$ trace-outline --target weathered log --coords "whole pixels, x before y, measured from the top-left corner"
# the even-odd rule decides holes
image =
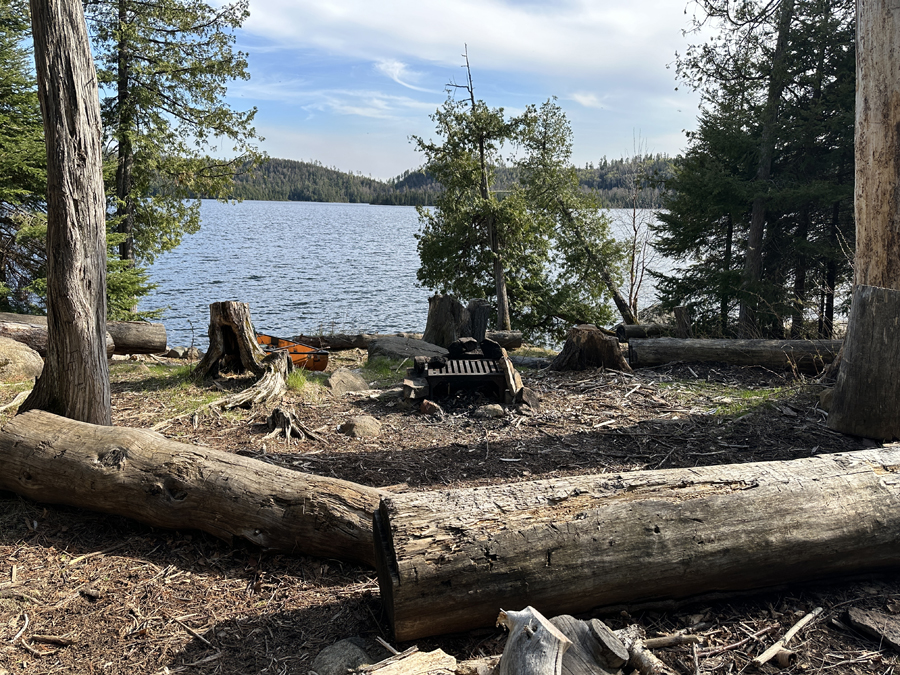
[[[590,323],[571,327],[562,350],[550,364],[550,369],[559,371],[568,370],[583,370],[601,367],[630,372],[631,368],[623,356],[619,347],[619,341],[615,338],[606,335]]]
[[[627,343],[632,339],[639,339],[659,337],[668,332],[665,326],[655,324],[620,324],[615,327],[615,333],[619,342],[623,343]]]
[[[827,422],[829,429],[865,437],[889,440],[900,436],[900,343],[897,339],[897,322],[900,315],[900,291],[857,284],[854,290],[849,320],[849,328],[845,342],[842,363],[835,386],[833,399]]]
[[[341,480],[302,473],[238,455],[171,441],[154,432],[140,429],[87,425],[37,410],[14,417],[0,432],[0,487],[39,502],[61,504],[129,517],[159,527],[201,530],[226,540],[243,539],[267,549],[373,564],[372,515],[381,491]]]
[[[521,331],[492,331],[488,330],[485,335],[486,338],[495,342],[505,349],[510,350],[514,350],[522,347],[523,339]]]
[[[129,355],[134,354],[157,354],[165,351],[168,343],[164,324],[139,321],[123,322],[107,321],[107,354]],[[46,354],[47,334],[46,336],[47,316],[17,314],[13,313],[0,313],[0,336],[11,338],[26,344],[43,356]]]
[[[395,337],[420,340],[424,338],[422,333],[400,332],[396,333],[347,335],[343,334],[315,335],[297,335],[290,338],[291,340],[312,346],[319,347],[332,351],[338,351],[354,349],[368,349],[370,342],[376,340],[389,337]],[[494,331],[486,330],[485,337],[496,342],[506,349],[513,350],[521,347],[523,343],[521,331]]]
[[[233,371],[238,372],[249,371],[258,376],[262,376],[265,370],[262,364],[265,353],[257,342],[250,316],[249,306],[245,303],[228,301],[210,303],[209,348],[194,371],[194,379],[201,380],[208,377],[216,377],[220,371]]]
[[[399,641],[491,625],[497,607],[533,605],[546,615],[587,611],[596,607],[686,597],[709,591],[736,591],[900,564],[900,446],[785,461],[584,476],[454,490],[385,495],[373,520],[381,598]]]
[[[761,366],[775,370],[794,369],[806,373],[819,372],[834,359],[840,349],[841,340],[829,340],[695,339],[657,338],[633,340],[629,342],[629,361],[632,367],[645,367],[661,365],[672,362],[721,362],[736,365]]]

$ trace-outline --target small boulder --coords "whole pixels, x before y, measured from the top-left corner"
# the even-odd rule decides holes
[[[27,380],[38,377],[42,371],[44,362],[38,352],[21,342],[7,338],[0,338],[0,380],[5,381]]]
[[[381,429],[381,423],[373,417],[368,415],[361,415],[352,417],[337,428],[339,432],[354,438],[369,438],[378,436]]]
[[[516,399],[520,406],[526,406],[534,412],[540,412],[540,397],[534,390],[523,386],[517,394]]]
[[[498,343],[490,339],[486,338],[480,343],[481,350],[486,359],[498,360],[506,356],[506,353],[503,347]]]
[[[328,384],[333,394],[337,399],[350,392],[367,391],[369,387],[368,383],[363,379],[361,375],[346,368],[341,368],[332,373],[328,380]]]
[[[168,358],[181,359],[185,358],[186,348],[181,346],[176,346],[168,350],[164,355],[164,356]]]
[[[400,360],[408,358],[412,359],[417,356],[444,356],[449,352],[442,347],[417,339],[389,336],[370,341],[368,348],[368,355],[370,359],[377,356],[383,356],[388,358]]]
[[[471,358],[476,356],[480,357],[483,356],[478,343],[474,338],[468,337],[463,337],[449,345],[448,350],[450,359],[458,359]]]
[[[502,405],[496,404],[490,404],[479,407],[474,411],[473,416],[477,418],[488,419],[494,419],[504,417],[506,413]]]
[[[373,661],[365,651],[366,642],[361,637],[352,637],[338,642],[323,649],[317,656],[312,664],[312,670],[319,675],[345,675],[351,671],[356,671],[360,666],[372,664]]]

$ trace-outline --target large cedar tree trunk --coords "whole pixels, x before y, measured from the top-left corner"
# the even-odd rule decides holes
[[[101,425],[111,425],[111,405],[106,350],[106,263],[105,200],[102,174],[101,127],[97,80],[81,3],[70,0],[30,0],[35,62],[47,153],[48,196],[47,259],[48,352],[42,375],[20,411],[40,408],[74,419]]]

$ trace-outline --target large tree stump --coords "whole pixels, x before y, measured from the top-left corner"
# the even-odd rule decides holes
[[[827,422],[829,428],[854,435],[887,440],[900,437],[900,341],[898,337],[898,324],[900,320],[900,291],[857,284],[854,290],[849,321],[851,328],[845,340],[841,367],[836,382],[833,401]]]
[[[257,342],[255,332],[250,317],[249,306],[245,303],[229,301],[210,303],[209,348],[196,368],[194,376],[199,380],[209,377],[216,377],[221,372],[238,372],[249,371],[258,376],[264,375],[265,369],[262,363],[265,353]]]
[[[584,370],[600,367],[604,367],[627,372],[632,370],[624,358],[619,347],[619,341],[614,337],[606,335],[595,326],[588,324],[582,324],[570,329],[567,339],[561,352],[555,357],[550,366],[550,370]]]
[[[437,294],[429,298],[429,308],[423,340],[430,343],[446,348],[451,344],[464,336],[469,322],[468,311],[454,296]]]
[[[471,337],[480,343],[485,339],[489,323],[494,311],[493,304],[484,299],[475,299],[469,301],[466,309],[468,316],[468,324],[464,328],[464,333],[463,337]]]
[[[376,553],[382,600],[398,641],[492,625],[498,607],[531,605],[547,616],[588,611],[596,607],[683,597],[713,591],[741,590],[900,565],[900,446],[782,461],[584,476],[451,490],[385,495],[375,516]]]
[[[806,373],[817,373],[833,360],[840,349],[842,342],[838,340],[691,339],[657,338],[653,339],[637,339],[629,342],[629,361],[633,367],[649,367],[674,362],[718,362],[747,366],[760,366],[776,370],[794,369]]]
[[[90,425],[33,410],[13,418],[0,432],[0,487],[40,502],[62,504],[124,516],[159,527],[201,530],[226,540],[244,539],[262,547],[292,553],[350,560],[370,565],[374,563],[371,522],[381,491],[336,479],[305,474],[235,454],[174,442],[148,430]]]

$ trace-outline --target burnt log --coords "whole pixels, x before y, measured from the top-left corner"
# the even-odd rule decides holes
[[[782,461],[584,476],[461,489],[385,495],[374,518],[377,565],[382,601],[398,641],[493,625],[498,607],[531,605],[546,615],[584,612],[601,607],[688,597],[710,591],[739,591],[851,572],[855,573],[900,565],[900,446]]]
[[[266,549],[374,564],[371,518],[381,491],[341,480],[301,473],[239,455],[173,441],[149,430],[90,425],[35,410],[14,417],[0,432],[0,487],[39,502],[66,505],[128,517],[154,526],[177,529],[198,529],[228,541],[241,538]]]
[[[672,362],[717,362],[747,366],[760,366],[775,370],[795,369],[804,373],[817,373],[833,361],[841,346],[840,340],[694,339],[657,338],[633,340],[629,342],[629,363],[635,368],[661,365]]]
[[[841,432],[865,437],[888,440],[900,437],[900,411],[897,404],[900,399],[900,342],[896,339],[897,319],[900,314],[900,291],[858,284],[854,289],[847,336],[845,341],[841,367],[837,377],[832,404],[827,423],[829,428]]]
[[[164,324],[139,321],[123,322],[107,321],[107,355],[156,354],[164,352],[167,346],[166,330]],[[28,345],[42,356],[46,356],[47,342],[47,316],[7,313],[0,313],[0,336],[14,339]]]
[[[590,324],[582,324],[570,329],[563,348],[550,364],[550,370],[562,371],[567,370],[583,370],[604,367],[626,372],[630,372],[631,368],[624,358],[619,347],[619,342],[616,338],[606,335],[596,327]]]

